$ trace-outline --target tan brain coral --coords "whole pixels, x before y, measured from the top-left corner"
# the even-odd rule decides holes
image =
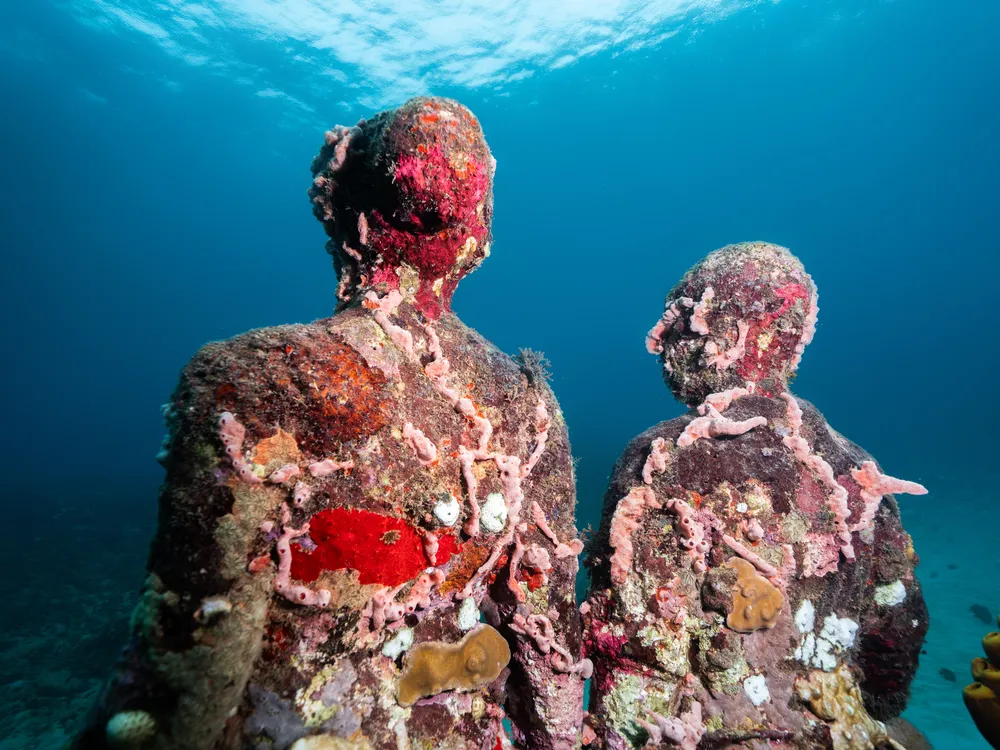
[[[409,706],[421,698],[435,695],[448,690],[469,691],[483,687],[495,680],[510,661],[511,654],[509,644],[495,629],[488,625],[482,625],[473,630],[457,643],[427,642],[419,644],[410,651],[406,659],[404,672],[399,681],[398,702],[401,706]]]
[[[741,558],[733,557],[726,562],[725,567],[735,570],[738,577],[732,591],[732,610],[727,619],[727,625],[738,632],[747,633],[774,627],[784,602],[784,598],[780,590],[759,574],[751,563]]]

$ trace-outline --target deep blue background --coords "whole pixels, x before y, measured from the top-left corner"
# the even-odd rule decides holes
[[[998,403],[996,396],[1000,129],[1000,2],[902,0],[892,3],[786,3],[761,6],[708,27],[690,44],[679,38],[640,52],[609,51],[497,90],[437,89],[429,93],[457,96],[479,116],[498,162],[493,255],[460,289],[454,306],[461,316],[508,352],[528,346],[547,353],[579,463],[580,526],[595,521],[608,472],[627,439],[678,411],[642,343],[669,289],[700,256],[729,242],[762,239],[786,245],[800,256],[820,287],[820,325],[794,388],[821,408],[836,428],[872,452],[890,473],[927,483],[933,495],[903,503],[947,503],[949,487],[982,486],[984,503],[995,503]],[[3,207],[0,220],[4,264],[1,289],[3,510],[85,501],[115,525],[132,525],[143,539],[151,531],[160,470],[153,460],[163,431],[159,411],[187,358],[203,343],[264,325],[315,319],[331,312],[336,281],[304,192],[323,128],[289,126],[283,100],[255,97],[250,90],[166,56],[145,38],[92,32],[58,6],[41,2],[0,4],[0,80]],[[350,123],[371,112],[350,100],[350,91],[332,81],[329,100],[312,101],[323,124]]]
[[[859,19],[830,20],[827,5],[766,7],[710,26],[692,45],[672,40],[651,51],[595,58],[509,86],[509,96],[451,89],[481,117],[498,163],[494,254],[458,291],[456,310],[508,352],[527,345],[548,354],[580,464],[581,516],[592,517],[610,466],[628,437],[677,411],[641,343],[672,283],[703,254],[726,243],[760,238],[786,245],[801,257],[819,285],[822,307],[817,339],[807,352],[796,389],[819,405],[837,428],[872,451],[892,471],[927,481],[992,461],[995,444],[983,430],[1000,415],[991,387],[996,362],[994,294],[997,269],[1000,73],[994,42],[1000,3],[956,2],[943,20],[937,3],[912,0],[873,7]],[[67,477],[129,481],[147,509],[160,475],[153,460],[162,430],[157,406],[165,401],[185,360],[200,344],[257,326],[318,318],[331,310],[335,280],[304,194],[320,131],[279,127],[281,105],[168,58],[144,40],[89,33],[53,6],[0,9],[9,38],[39,52],[41,61],[8,54],[0,84],[4,169],[2,334],[5,342],[3,448],[12,484],[44,470],[52,482]],[[133,58],[160,69],[184,87],[178,93],[120,68]],[[352,121],[367,112],[318,104],[328,123]],[[108,100],[93,102],[81,87]]]

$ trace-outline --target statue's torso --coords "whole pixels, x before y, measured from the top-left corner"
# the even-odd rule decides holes
[[[591,706],[599,736],[611,747],[641,745],[646,735],[637,722],[653,713],[677,715],[683,693],[700,702],[708,732],[736,731],[731,738],[765,746],[768,739],[785,739],[802,748],[829,747],[828,717],[801,698],[804,691],[847,691],[840,666],[859,668],[852,678],[863,689],[868,711],[881,719],[897,715],[905,700],[926,626],[926,610],[913,572],[914,558],[894,501],[884,498],[869,530],[853,534],[854,562],[841,559],[826,485],[787,447],[786,404],[782,399],[746,396],[735,401],[722,413],[734,422],[764,416],[766,424],[732,437],[702,438],[683,448],[676,445],[696,412],[658,425],[631,441],[616,465],[605,500],[605,516],[594,547],[593,580],[586,623],[587,651],[595,666]],[[831,429],[813,406],[800,401],[803,411],[800,433],[814,454],[821,455],[847,493],[848,526],[859,519],[863,504],[850,472],[871,457]],[[703,557],[685,547],[689,536],[682,528],[683,507],[667,505],[674,499],[684,502],[709,548]],[[901,587],[903,599],[888,606],[876,602],[876,592]],[[656,469],[647,463],[655,440],[666,454]],[[621,499],[633,497],[631,517]],[[699,574],[693,566],[699,558],[705,567]],[[732,541],[749,554],[741,554],[726,541]],[[858,716],[865,711],[857,694]]]
[[[441,345],[437,358],[430,353],[431,335],[407,307],[392,316],[392,324],[409,330],[413,348],[407,353],[365,307],[353,307],[327,320],[255,331],[204,348],[185,369],[168,411],[167,477],[161,492],[160,526],[151,551],[149,578],[130,651],[106,699],[110,711],[143,704],[158,693],[159,747],[287,747],[308,734],[354,743],[350,747],[395,748],[404,741],[444,748],[493,747],[500,737],[507,671],[487,685],[468,685],[401,707],[396,700],[409,643],[456,643],[477,626],[480,612],[496,626],[513,612],[515,587],[562,624],[560,630],[579,638],[572,592],[576,558],[555,564],[541,589],[526,574],[510,585],[498,542],[509,529],[511,483],[504,484],[497,459],[468,460],[481,508],[480,532],[470,538],[461,530],[471,511],[461,452],[475,450],[487,428],[489,452],[527,462],[538,444],[540,400],[552,421],[532,472],[514,482],[524,494],[520,519],[529,522],[536,502],[556,534],[572,539],[574,492],[568,438],[558,407],[539,367],[514,361],[448,314],[432,325]],[[218,423],[225,413],[246,430],[235,462],[226,457]],[[454,394],[471,399],[475,412],[458,413]],[[281,549],[291,555],[290,573],[282,583]],[[285,531],[309,523],[309,534],[289,538]],[[532,681],[517,669],[507,689]],[[451,367],[444,377],[431,366],[443,356]]]

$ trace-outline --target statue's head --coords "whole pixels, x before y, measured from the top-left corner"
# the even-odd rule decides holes
[[[712,252],[689,271],[667,297],[664,314],[647,336],[647,349],[661,357],[664,378],[676,398],[688,404],[700,403],[709,394],[753,382],[758,393],[771,395],[785,390],[806,346],[813,338],[818,310],[816,287],[799,260],[783,247],[761,242],[734,244]]]
[[[339,126],[325,133],[325,142],[312,165],[314,180],[309,192],[316,214],[330,239],[327,245],[340,279],[338,296],[347,303],[363,290],[385,291],[397,288],[431,319],[448,309],[457,283],[488,255],[491,239],[493,159],[478,121],[467,108],[450,99],[422,96],[350,128]]]

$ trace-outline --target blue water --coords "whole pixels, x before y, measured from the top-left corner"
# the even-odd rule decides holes
[[[0,748],[55,747],[102,678],[116,651],[155,520],[160,413],[181,366],[201,344],[259,326],[314,319],[332,311],[336,281],[304,191],[323,130],[425,93],[455,96],[479,115],[498,163],[493,255],[455,295],[458,314],[508,352],[527,346],[547,353],[578,460],[580,526],[595,524],[607,474],[628,438],[678,411],[642,343],[668,289],[702,254],[731,242],[761,239],[788,246],[802,259],[821,291],[819,329],[794,385],[843,433],[873,453],[891,474],[926,483],[930,496],[903,499],[904,523],[915,537],[933,623],[909,716],[942,748],[983,748],[961,706],[960,689],[986,626],[969,611],[973,603],[1000,610],[1000,563],[996,559],[997,367],[1000,134],[1000,3],[990,0],[863,2],[611,2],[390,0],[371,12],[342,2],[35,0],[0,4],[0,140],[3,150],[2,392],[6,570],[0,619]]]

